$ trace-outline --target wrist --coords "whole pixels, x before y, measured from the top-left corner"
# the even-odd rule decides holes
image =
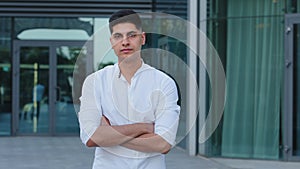
[[[140,126],[139,127],[141,130],[141,134],[149,134],[154,132],[154,125],[150,123],[139,123]]]

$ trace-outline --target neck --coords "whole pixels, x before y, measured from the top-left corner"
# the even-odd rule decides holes
[[[139,68],[142,66],[142,61],[140,57],[138,58],[132,59],[126,60],[128,59],[125,59],[120,62],[119,63],[119,67],[122,74],[130,85],[131,81],[131,79]]]

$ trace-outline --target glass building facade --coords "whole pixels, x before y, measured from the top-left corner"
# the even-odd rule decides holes
[[[67,1],[56,2],[52,1],[35,2],[31,1],[18,2],[0,2],[0,51],[1,55],[0,60],[0,136],[36,136],[45,135],[51,136],[78,135],[79,131],[77,116],[82,83],[87,75],[106,66],[117,62],[117,58],[111,48],[109,40],[110,34],[108,30],[108,18],[111,14],[119,9],[133,6],[133,1],[112,1],[108,2],[99,0],[100,1],[80,1],[71,4]],[[144,47],[143,58],[145,62],[179,78],[184,79],[184,70],[179,74],[173,73],[180,67],[180,63],[186,63],[187,58],[185,45],[178,40],[168,36],[167,30],[175,29],[176,19],[168,17],[154,20],[151,16],[151,12],[157,11],[184,19],[187,19],[187,1],[178,0],[174,3],[163,0],[153,2],[150,0],[134,1],[135,11],[142,13],[144,28],[147,33],[147,43]],[[183,93],[185,88],[184,80],[177,80]],[[170,57],[170,53],[180,55],[179,59],[175,60]],[[185,35],[186,28],[182,26],[181,34]],[[156,57],[149,57],[149,54],[155,54]],[[184,98],[181,105],[185,107]],[[186,126],[181,125],[183,132]],[[175,63],[170,67],[169,62]],[[167,49],[169,53],[162,53]],[[184,122],[185,115],[181,118]],[[162,49],[154,51],[150,49]]]
[[[215,47],[219,54],[225,70],[227,86],[226,91],[226,103],[222,120],[207,145],[209,147],[205,153],[212,156],[238,158],[271,159],[299,160],[299,128],[298,93],[298,75],[299,73],[297,69],[298,47],[297,38],[298,40],[297,23],[293,30],[292,45],[294,46],[290,54],[294,60],[292,67],[293,71],[290,75],[288,74],[289,64],[285,58],[289,55],[287,45],[287,36],[291,35],[286,26],[287,19],[291,13],[298,13],[300,1],[296,0],[286,0],[282,1],[276,0],[246,0],[207,0],[207,35]],[[288,86],[293,85],[293,91],[291,95],[287,96],[293,99],[288,100],[286,96],[288,90],[292,89]],[[287,80],[287,76],[292,76],[293,80]]]
[[[281,127],[280,125],[282,84],[284,68],[284,11],[285,5],[284,1],[246,1],[229,0],[225,1],[210,1],[209,6],[210,11],[208,17],[208,35],[212,41],[222,59],[226,74],[227,86],[227,100],[222,121],[217,131],[212,138],[211,154],[215,156],[250,158],[257,158],[278,159],[280,155],[280,139]]]
[[[299,90],[298,49],[300,14],[300,0],[213,0],[197,1],[177,0],[171,2],[167,0],[113,1],[100,1],[79,1],[71,4],[66,1],[59,3],[53,1],[35,2],[31,1],[19,3],[11,2],[0,3],[0,136],[33,135],[78,135],[79,129],[76,114],[78,110],[81,85],[87,75],[107,65],[116,63],[117,59],[110,47],[107,24],[109,15],[118,9],[135,7],[136,11],[143,13],[143,26],[147,36],[147,42],[143,49],[143,58],[145,62],[172,75],[179,85],[181,96],[181,112],[177,144],[194,156],[198,154],[213,157],[288,160],[300,160],[300,133]],[[202,49],[199,37],[191,35],[188,22],[201,29],[220,57],[226,76],[226,100],[223,115],[217,127],[207,141],[203,143],[199,139],[201,128],[201,120],[207,116],[211,105],[212,91],[209,76],[201,76],[202,65],[214,63],[209,56],[206,63],[201,63],[200,59],[192,60],[192,56],[202,52],[191,50],[191,42],[195,42],[197,50]],[[190,91],[187,77],[190,71],[195,75],[194,79],[200,91],[195,103],[190,100]],[[201,109],[204,104],[204,115],[200,113],[191,121],[191,106]],[[156,15],[154,19],[150,12],[164,13],[170,15]],[[204,81],[205,86],[203,91],[202,85]]]

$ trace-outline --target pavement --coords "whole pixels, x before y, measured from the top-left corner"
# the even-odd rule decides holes
[[[94,148],[88,148],[83,145],[78,137],[28,137],[21,136],[23,137],[0,137],[0,169],[90,169],[92,165],[93,159]],[[217,158],[208,158],[201,156],[190,156],[183,150],[175,146],[166,157],[167,169],[300,169],[300,162],[288,162],[264,160],[245,160],[239,159]]]

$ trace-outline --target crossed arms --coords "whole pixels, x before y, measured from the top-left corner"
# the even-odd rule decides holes
[[[113,146],[120,145],[124,147],[138,151],[145,152],[158,152],[164,154],[168,153],[172,146],[160,136],[154,133],[154,124],[148,123],[138,123],[125,125],[111,126],[109,120],[103,115],[101,119],[101,124],[96,130],[89,140],[87,141],[86,145],[89,147],[108,147]]]

